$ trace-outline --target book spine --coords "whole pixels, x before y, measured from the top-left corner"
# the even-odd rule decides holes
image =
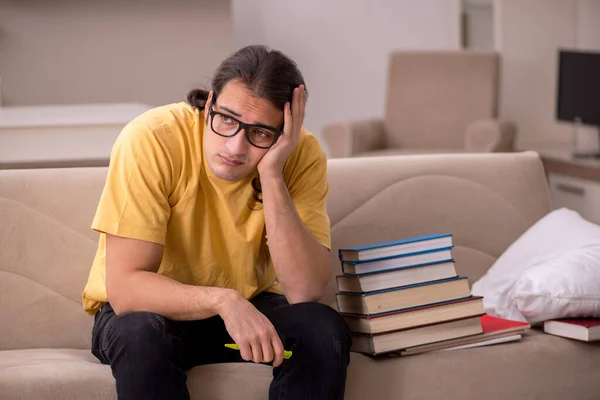
[[[338,290],[341,292],[364,293],[363,286],[361,280],[356,276],[346,275],[336,277],[337,281]]]

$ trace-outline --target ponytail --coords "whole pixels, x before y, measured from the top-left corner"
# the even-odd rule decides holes
[[[208,98],[209,92],[205,90],[199,89],[194,89],[189,92],[187,96],[187,101],[191,106],[200,110],[204,110]]]

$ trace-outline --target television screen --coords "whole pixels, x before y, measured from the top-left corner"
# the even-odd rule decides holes
[[[600,52],[592,52],[569,50],[559,50],[558,59],[558,76],[557,105],[556,116],[558,120],[574,122],[578,120],[581,124],[600,126]]]

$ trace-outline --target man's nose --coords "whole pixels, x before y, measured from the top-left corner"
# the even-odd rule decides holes
[[[231,155],[241,155],[247,153],[248,147],[250,144],[246,138],[245,129],[241,129],[235,136],[228,138],[226,142],[226,146],[230,152]]]

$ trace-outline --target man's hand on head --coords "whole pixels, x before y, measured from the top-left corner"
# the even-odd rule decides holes
[[[258,164],[257,169],[261,177],[278,178],[282,176],[284,164],[300,139],[300,133],[304,119],[306,99],[306,93],[304,85],[301,85],[294,89],[292,103],[286,103],[284,110],[284,127],[283,132],[279,139],[265,154]]]

